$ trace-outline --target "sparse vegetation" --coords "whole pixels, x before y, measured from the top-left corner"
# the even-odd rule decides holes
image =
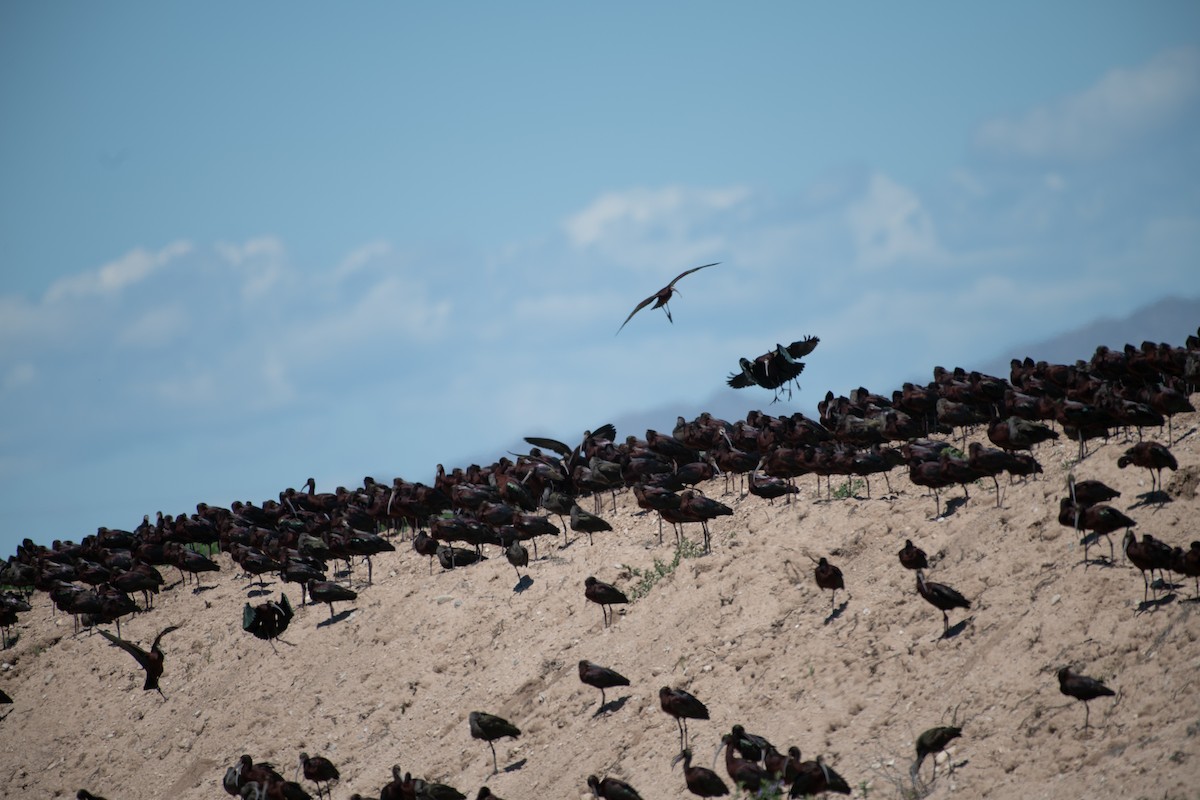
[[[833,499],[848,499],[857,496],[859,492],[865,489],[865,481],[858,479],[850,479],[832,492]]]
[[[625,569],[637,580],[627,592],[631,602],[635,602],[649,593],[652,588],[660,581],[671,574],[677,569],[683,558],[695,558],[703,555],[703,548],[701,544],[685,539],[675,549],[672,560],[668,562],[655,558],[651,567],[645,570],[625,565]]]

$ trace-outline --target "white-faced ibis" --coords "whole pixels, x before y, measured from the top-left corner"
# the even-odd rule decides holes
[[[680,279],[696,271],[719,264],[719,261],[686,270],[678,275],[667,285],[642,301],[634,308],[618,330],[617,334],[639,310],[654,302],[653,308],[663,308],[668,318],[669,322],[673,322],[668,304],[673,294],[678,293],[674,286]]]
[[[605,628],[609,625],[612,611],[611,606],[615,604],[625,604],[629,602],[628,597],[616,587],[598,580],[590,575],[585,581],[585,596],[587,600],[601,605]]]
[[[135,658],[139,665],[146,673],[143,690],[155,690],[166,699],[159,686],[159,681],[163,673],[164,665],[164,654],[159,645],[161,639],[167,634],[180,628],[173,625],[164,629],[155,637],[149,652],[132,643],[103,630],[99,630],[100,634]]]
[[[514,567],[519,581],[523,579],[520,573],[520,567],[528,568],[529,558],[529,553],[516,536],[515,529],[509,529],[513,532],[501,534],[501,545],[504,549],[506,560]]]
[[[474,711],[469,714],[469,726],[472,737],[488,742],[493,754],[493,774],[497,773],[498,769],[493,741],[505,737],[515,738],[520,736],[521,732],[517,727],[500,717],[482,712]]]
[[[797,769],[797,775],[789,793],[789,798],[797,798],[829,792],[850,795],[851,791],[849,784],[843,777],[825,763],[823,757],[818,756],[816,760],[802,762]]]
[[[1112,541],[1109,535],[1122,528],[1129,528],[1136,526],[1136,522],[1115,508],[1105,504],[1100,504],[1083,507],[1072,504],[1069,497],[1060,498],[1059,522],[1064,525],[1073,526],[1078,530],[1091,531],[1093,536],[1084,538],[1085,551],[1084,556],[1086,562],[1087,556],[1087,549],[1093,538],[1103,535],[1110,540],[1110,562],[1112,558]]]
[[[1200,541],[1192,541],[1187,551],[1176,547],[1173,552],[1173,564],[1172,569],[1182,575],[1196,579],[1195,588],[1196,597],[1200,599]]]
[[[710,769],[700,766],[692,766],[691,762],[693,754],[690,748],[685,748],[671,762],[672,768],[682,760],[685,780],[688,789],[691,793],[700,797],[715,797],[729,794],[729,789],[722,779]]]
[[[721,750],[725,748],[725,764],[727,772],[736,785],[749,792],[758,792],[767,777],[766,770],[756,762],[751,760],[738,757],[733,742],[733,735],[728,733],[723,735],[714,756],[714,763]]]
[[[590,686],[600,689],[602,696],[601,710],[606,704],[605,689],[631,685],[629,679],[613,670],[582,659],[578,665],[578,672],[581,682]]]
[[[324,792],[331,793],[329,782],[340,780],[340,773],[330,760],[321,756],[310,757],[306,752],[300,752],[298,765],[306,780],[313,782],[318,787],[318,798],[323,796],[321,784],[325,783]]]
[[[925,551],[918,547],[916,547],[910,539],[906,539],[905,545],[898,553],[898,557],[901,565],[910,570],[919,570],[928,568],[928,563]]]
[[[757,762],[763,760],[765,753],[773,747],[770,742],[761,736],[746,732],[743,725],[735,724],[730,731],[730,746],[738,752],[742,758]]]
[[[310,580],[307,586],[309,594],[313,602],[324,602],[329,606],[330,620],[334,617],[333,602],[346,602],[355,600],[358,596],[356,592],[335,582]]]
[[[1073,672],[1067,667],[1062,667],[1057,674],[1061,693],[1083,701],[1085,705],[1085,731],[1089,723],[1089,701],[1102,696],[1114,696],[1115,692],[1104,685],[1102,681]]]
[[[961,727],[945,726],[939,726],[924,731],[918,738],[916,742],[916,759],[910,770],[910,774],[915,784],[921,766],[925,758],[929,755],[942,752],[952,741],[960,736],[962,731]],[[933,768],[936,775],[936,761]]]
[[[242,627],[257,638],[271,642],[282,634],[289,625],[294,613],[286,594],[281,593],[279,602],[269,601],[253,607],[248,603],[244,605]]]
[[[1178,469],[1177,460],[1167,447],[1157,442],[1145,441],[1137,444],[1127,450],[1118,460],[1118,467],[1123,469],[1130,464],[1146,468],[1151,472],[1152,484],[1152,491],[1161,490],[1161,473],[1164,468],[1168,468],[1174,471]]]
[[[601,518],[583,510],[578,504],[572,504],[570,511],[570,526],[573,531],[586,533],[589,537],[589,544],[593,544],[592,534],[598,532],[611,531],[612,527],[608,522]]]
[[[828,562],[825,557],[821,557],[816,563],[814,574],[817,584],[822,589],[828,589],[832,591],[831,600],[831,614],[836,604],[836,591],[844,588],[844,581],[842,571],[837,567]]]
[[[587,783],[595,798],[606,800],[642,800],[641,795],[629,784],[616,778],[606,777],[602,780],[591,774],[587,779]]]
[[[688,746],[687,719],[709,720],[709,712],[705,705],[693,695],[683,689],[672,689],[663,685],[659,692],[660,705],[662,710],[676,719],[680,734],[681,751]]]
[[[483,786],[479,790],[475,800],[503,800],[503,799],[494,794],[487,786]]]
[[[427,782],[419,778],[412,779],[410,784],[414,800],[466,800],[466,796],[455,788],[445,784]]]
[[[917,591],[928,602],[943,612],[944,626],[943,639],[949,631],[948,611],[957,608],[970,609],[970,603],[959,592],[944,584],[925,581],[923,570],[917,570]]]

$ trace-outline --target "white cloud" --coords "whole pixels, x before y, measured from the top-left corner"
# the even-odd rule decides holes
[[[176,304],[154,308],[140,315],[136,319],[117,334],[117,341],[122,344],[146,348],[161,347],[169,344],[186,330],[191,320],[189,314],[183,306]]]
[[[383,257],[392,253],[393,249],[389,242],[382,240],[377,240],[368,243],[354,250],[344,257],[333,271],[334,279],[339,281],[360,270],[371,261]]]
[[[718,232],[729,226],[732,213],[751,196],[746,187],[704,189],[670,186],[656,189],[640,188],[602,194],[591,205],[563,222],[568,242],[578,249],[597,249],[616,263],[641,267],[687,266],[698,259],[711,259],[712,255],[726,246],[727,239]]]
[[[1086,90],[1034,108],[1019,116],[997,118],[984,122],[975,133],[975,146],[984,153],[1037,158],[1091,159],[1111,155],[1130,142],[1167,124],[1200,95],[1200,50],[1189,47],[1166,51],[1140,67],[1114,69]]]
[[[46,292],[46,301],[53,303],[74,297],[115,294],[125,287],[140,282],[173,260],[192,252],[192,244],[186,241],[175,241],[156,253],[149,252],[141,248],[133,250],[116,260],[108,263],[97,269],[66,277],[54,282]]]
[[[942,256],[931,217],[913,191],[896,183],[886,175],[876,173],[871,178],[865,196],[851,205],[846,211],[846,220],[853,238],[858,264],[867,268],[877,268],[887,266],[902,260],[941,260]]]

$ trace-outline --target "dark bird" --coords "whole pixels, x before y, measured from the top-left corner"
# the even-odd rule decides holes
[[[926,553],[922,549],[915,546],[911,540],[906,539],[905,545],[898,553],[900,563],[906,568],[912,570],[919,570],[928,568],[928,563]]]
[[[970,603],[959,592],[944,584],[926,581],[922,570],[917,570],[917,591],[928,602],[943,612],[944,622],[943,639],[949,631],[948,616],[947,612],[955,608],[970,609]]]
[[[253,607],[247,602],[244,607],[242,625],[243,629],[258,638],[268,641],[278,638],[287,628],[295,614],[285,593],[281,593],[280,602],[270,601]]]
[[[746,732],[743,726],[736,723],[731,729],[729,746],[736,750],[742,758],[755,762],[763,760],[765,753],[773,749],[771,743],[763,737]]]
[[[609,626],[612,611],[610,607],[614,604],[625,604],[629,602],[628,597],[616,587],[598,580],[590,575],[585,581],[585,596],[587,600],[601,605],[605,627]]]
[[[1107,502],[1120,496],[1120,492],[1115,490],[1098,480],[1085,480],[1076,482],[1070,490],[1077,505],[1084,507]]]
[[[611,531],[612,527],[607,521],[582,509],[577,504],[573,504],[570,510],[570,526],[573,531],[588,533],[589,539],[589,545],[593,543],[592,534],[598,532]]]
[[[168,626],[155,637],[149,652],[132,643],[103,630],[99,630],[100,634],[134,657],[138,664],[146,673],[146,677],[143,690],[155,690],[166,699],[159,686],[159,680],[163,674],[164,664],[164,655],[159,645],[161,639],[167,634],[178,629],[180,626]]]
[[[825,763],[822,757],[818,756],[815,761],[805,761],[798,765],[796,777],[789,793],[789,798],[796,798],[830,792],[850,795],[851,791],[849,784],[843,777]]]
[[[1178,469],[1177,460],[1167,447],[1157,442],[1149,441],[1143,441],[1128,449],[1118,460],[1118,467],[1123,469],[1130,464],[1146,468],[1151,472],[1152,484],[1152,491],[1161,490],[1161,473],[1164,468],[1168,468],[1174,471]]]
[[[1089,701],[1102,696],[1114,696],[1116,692],[1105,686],[1103,682],[1093,678],[1074,673],[1067,667],[1063,667],[1057,673],[1061,693],[1083,701],[1085,705],[1085,730],[1087,729],[1089,720]]]
[[[1130,528],[1138,524],[1122,512],[1106,504],[1100,504],[1083,507],[1071,503],[1069,497],[1060,498],[1059,522],[1064,525],[1072,526],[1081,531],[1091,531],[1092,535],[1082,539],[1085,546],[1084,560],[1087,561],[1087,549],[1093,541],[1102,535],[1109,539],[1110,547],[1110,562],[1112,558],[1112,542],[1110,534],[1122,528]]]
[[[745,358],[739,358],[740,372],[730,374],[726,384],[733,388],[744,388],[755,385],[775,391],[775,400],[779,400],[779,389],[798,378],[805,366],[799,359],[811,353],[819,343],[819,337],[809,336],[802,340],[794,342],[786,347],[778,344],[774,350],[759,356],[752,360]]]
[[[95,795],[84,789],[77,790],[76,800],[106,800],[106,798]]]
[[[578,666],[579,679],[585,684],[601,690],[602,696],[601,710],[606,704],[605,689],[631,685],[629,679],[613,670],[582,659]]]
[[[653,308],[663,308],[668,318],[669,322],[673,322],[668,304],[673,294],[679,293],[673,286],[682,278],[701,269],[716,265],[721,262],[715,262],[686,270],[677,276],[666,286],[642,301],[634,308],[618,330],[617,334],[639,310],[654,302]]]
[[[671,761],[672,768],[681,760],[684,766],[683,770],[686,784],[688,789],[691,793],[700,797],[715,797],[729,794],[729,789],[722,779],[713,771],[702,766],[691,766],[692,754],[690,748],[686,748]]]
[[[354,601],[358,596],[356,592],[335,582],[310,580],[307,587],[310,596],[314,602],[325,602],[329,607],[331,620],[334,616],[333,607],[334,602]]]
[[[505,556],[508,561],[515,569],[519,582],[522,578],[520,571],[520,567],[528,568],[529,558],[529,552],[513,534],[501,534],[501,544],[505,549]]]
[[[640,794],[629,784],[618,779],[606,777],[602,780],[591,774],[587,779],[587,784],[596,798],[603,798],[603,800],[642,800]]]
[[[475,800],[503,800],[503,799],[494,794],[487,786],[483,786],[479,790]]]
[[[306,752],[301,752],[299,756],[299,767],[302,771],[305,778],[317,785],[319,799],[323,794],[321,784],[325,783],[324,792],[330,792],[329,782],[340,780],[340,773],[331,761],[321,756],[310,757]]]
[[[680,731],[681,750],[686,749],[688,745],[687,718],[706,720],[710,719],[708,710],[702,702],[687,691],[663,686],[659,690],[660,705],[662,710],[675,718]]]
[[[821,557],[817,563],[814,572],[815,579],[820,588],[832,590],[831,601],[831,614],[836,604],[836,591],[844,588],[843,574],[839,568],[829,563],[825,557]]]
[[[758,792],[767,777],[766,770],[755,761],[737,757],[734,745],[734,736],[730,734],[723,734],[714,756],[714,763],[721,750],[725,747],[725,762],[726,770],[732,780],[740,787],[748,792]]]
[[[941,752],[948,746],[951,741],[959,737],[962,731],[961,727],[945,726],[939,726],[924,731],[918,738],[916,742],[916,751],[917,757],[910,771],[912,778],[915,783],[921,765],[927,756]],[[933,768],[936,775],[936,761]]]
[[[500,717],[482,712],[474,711],[469,714],[469,725],[472,738],[480,739],[488,742],[493,754],[493,774],[497,774],[498,770],[493,741],[505,737],[515,738],[520,736],[521,732],[517,727]]]

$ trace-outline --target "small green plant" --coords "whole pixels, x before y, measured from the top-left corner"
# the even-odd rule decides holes
[[[684,539],[676,548],[672,559],[669,563],[655,557],[651,567],[644,570],[635,567],[625,566],[637,581],[628,592],[631,601],[635,601],[646,595],[661,580],[675,571],[683,558],[694,558],[704,554],[701,545]]]
[[[857,479],[852,479],[841,485],[837,489],[832,491],[832,497],[836,499],[848,499],[855,496],[865,488],[865,481]]]

